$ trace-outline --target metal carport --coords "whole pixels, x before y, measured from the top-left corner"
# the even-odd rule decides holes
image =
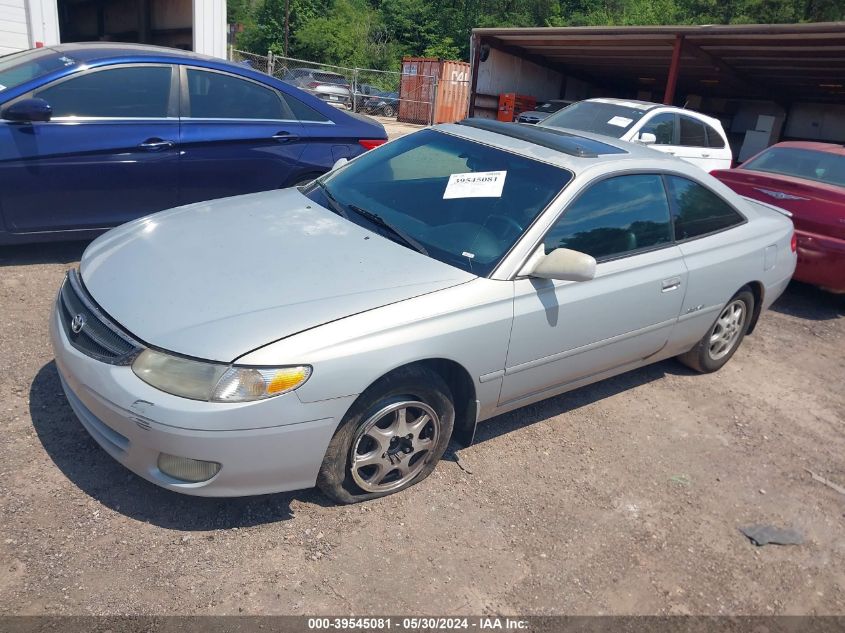
[[[797,114],[796,105],[801,103],[802,118],[830,119],[801,123],[810,132],[827,124],[827,140],[845,140],[845,22],[796,24],[537,28],[481,28],[472,30],[472,48],[470,112],[484,117],[492,109],[491,98],[504,91],[531,94],[547,86],[547,94],[535,94],[539,98],[584,98],[588,96],[638,97],[708,110],[718,115],[723,100],[770,102],[785,113]],[[809,137],[814,135],[801,133],[794,136]]]

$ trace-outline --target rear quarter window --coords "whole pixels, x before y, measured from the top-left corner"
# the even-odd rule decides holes
[[[668,193],[672,207],[675,236],[676,241],[689,240],[725,230],[743,223],[746,219],[722,198],[702,185],[686,178],[678,176],[667,176]]]

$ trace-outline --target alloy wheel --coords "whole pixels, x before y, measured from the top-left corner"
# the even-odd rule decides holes
[[[736,299],[726,306],[717,320],[711,333],[709,341],[709,355],[714,360],[718,360],[729,354],[740,337],[746,322],[747,308],[744,301]]]
[[[362,425],[353,442],[350,457],[351,474],[354,481],[360,488],[368,492],[386,492],[401,487],[416,477],[426,464],[427,458],[437,443],[440,427],[440,418],[429,405],[418,401],[401,401],[384,407],[373,415]]]

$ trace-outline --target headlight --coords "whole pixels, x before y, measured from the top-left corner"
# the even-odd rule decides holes
[[[268,368],[243,367],[192,360],[148,349],[139,355],[132,365],[133,372],[142,380],[156,388],[174,395],[197,400],[223,402],[243,402],[268,398],[292,391],[306,382],[311,373],[311,368],[307,366]]]

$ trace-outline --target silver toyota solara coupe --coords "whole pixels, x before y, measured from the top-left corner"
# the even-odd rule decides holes
[[[240,496],[318,486],[338,502],[355,502],[397,492],[428,477],[451,440],[470,444],[478,421],[674,355],[699,372],[716,371],[730,359],[761,314],[784,290],[797,264],[792,224],[786,212],[739,196],[696,167],[646,148],[578,133],[473,119],[418,131],[365,154],[304,187],[205,202],[162,212],[118,227],[93,242],[63,284],[50,323],[57,365],[68,401],[87,431],[109,454],[137,474],[165,488],[194,495]]]

